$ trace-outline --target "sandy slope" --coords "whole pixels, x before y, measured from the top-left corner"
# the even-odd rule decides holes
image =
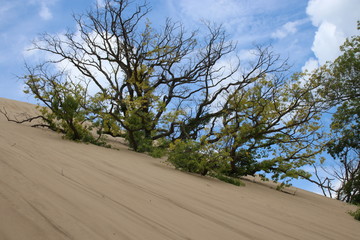
[[[57,133],[8,122],[0,115],[0,239],[32,240],[71,239],[225,239],[360,239],[360,223],[354,220],[346,213],[352,206],[301,190],[296,190],[296,196],[275,191],[266,186],[250,182],[246,182],[246,187],[238,187],[211,179],[192,175],[174,170],[157,159],[133,152],[123,148],[119,150],[107,149],[91,145],[76,143],[61,139]],[[8,113],[34,112],[33,105],[13,101],[0,98],[0,107],[6,106]]]

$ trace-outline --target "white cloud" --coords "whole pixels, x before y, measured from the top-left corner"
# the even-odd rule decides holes
[[[62,72],[65,71],[72,80],[73,81],[78,82],[84,80],[90,84],[87,86],[88,94],[93,95],[98,92],[99,92],[99,88],[93,81],[89,81],[79,70],[73,63],[66,59],[61,60],[62,58],[55,54],[37,49],[32,43],[23,49],[23,55],[26,61],[31,64],[36,65],[43,62],[49,61],[54,63],[51,67],[55,67],[51,70]],[[112,63],[106,60],[101,60],[101,68],[106,74],[114,79],[114,70],[119,66],[115,63]],[[109,86],[109,83],[102,72],[98,71],[97,68],[88,66],[88,69],[91,73],[103,87]],[[85,41],[81,36],[79,26],[77,30],[74,34],[74,40],[84,47],[90,53],[89,47]],[[102,45],[102,41],[96,32],[89,33],[89,38],[98,46]],[[94,62],[98,62],[98,60],[95,56],[84,54],[82,61]],[[64,36],[68,33],[63,31],[56,34],[60,41],[67,42],[67,36]],[[41,41],[41,39],[36,39],[35,42],[46,49],[48,48],[46,42]],[[107,54],[97,48],[97,54],[101,56],[105,59]],[[65,52],[71,52],[69,45],[63,45],[62,47]],[[110,40],[113,41],[114,51],[116,47],[116,41],[118,41],[114,38]],[[121,76],[122,73],[118,73],[118,77]]]
[[[346,36],[344,32],[340,28],[333,24],[328,22],[323,22],[319,27],[317,32],[316,32],[313,44],[312,49],[320,64],[322,65],[328,61],[332,61],[336,59],[341,53],[339,47],[345,40]]]
[[[356,28],[356,22],[359,18],[360,1],[356,0],[310,0],[307,7],[306,12],[310,17],[313,23],[313,25],[318,27],[324,22],[329,22],[339,27],[346,34],[351,34],[355,32]]]
[[[57,2],[57,0],[30,0],[30,4],[37,5],[40,7],[38,14],[43,20],[48,20],[52,19],[53,15],[51,9],[49,8]]]
[[[319,28],[315,34],[312,50],[317,59],[319,64],[323,64],[327,61],[332,61],[340,54],[339,47],[347,37],[357,34],[357,22],[360,18],[359,16],[360,2],[359,0],[310,0],[307,7],[306,11],[310,18],[314,26]]]
[[[43,2],[41,5],[41,8],[39,14],[42,19],[46,20],[50,20],[52,18],[52,14],[48,6]]]
[[[305,19],[301,19],[303,20],[300,20],[288,22],[274,32],[272,33],[272,37],[275,38],[281,39],[287,37],[288,35],[296,33],[298,31],[297,27],[307,22],[307,20]]]
[[[306,71],[311,72],[317,68],[319,67],[319,63],[318,60],[314,59],[315,58],[310,58],[305,64],[302,68],[302,72]]]
[[[233,41],[236,41],[239,48],[246,49],[252,47],[254,43],[265,44],[271,42],[279,43],[282,39],[291,34],[292,38],[285,39],[281,42],[283,45],[279,51],[288,52],[288,40],[295,44],[289,48],[299,48],[305,42],[298,39],[306,34],[300,34],[304,27],[305,23],[309,24],[310,21],[303,12],[299,13],[294,6],[304,8],[307,4],[297,0],[284,1],[281,5],[278,0],[199,0],[195,1],[191,0],[165,0],[170,13],[191,29],[199,26],[199,20],[205,19],[222,25]],[[272,35],[277,41],[269,39]]]
[[[100,8],[105,7],[105,0],[96,0],[97,7],[98,5]]]

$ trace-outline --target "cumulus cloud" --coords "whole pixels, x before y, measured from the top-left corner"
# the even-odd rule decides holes
[[[307,70],[308,71],[310,72],[314,70],[319,67],[319,63],[317,59],[311,58],[310,58],[305,64],[302,68],[302,70],[303,72]]]
[[[329,22],[339,27],[344,33],[349,34],[356,32],[356,21],[359,20],[359,16],[360,2],[357,0],[310,0],[307,7],[306,11],[312,21],[313,25],[318,27],[325,22]]]
[[[357,34],[357,21],[359,18],[360,1],[356,0],[310,0],[307,7],[306,11],[310,18],[314,26],[318,28],[315,35],[312,47],[312,50],[319,64],[323,64],[327,61],[332,61],[340,55],[339,46],[343,43],[346,38]],[[314,66],[315,64],[314,59],[307,61],[306,66]]]
[[[339,46],[345,41],[346,35],[338,26],[329,22],[323,22],[319,27],[317,32],[316,32],[313,44],[312,49],[319,62],[321,65],[328,61],[332,61],[336,59],[340,54]]]
[[[288,22],[274,32],[272,33],[272,37],[275,38],[281,39],[287,37],[288,35],[296,33],[298,31],[297,27],[307,22],[307,20],[305,19],[301,19],[303,20],[300,20]]]

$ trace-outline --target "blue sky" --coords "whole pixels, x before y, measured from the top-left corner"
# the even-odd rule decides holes
[[[294,65],[293,71],[300,71],[303,67],[311,69],[328,60],[333,60],[339,53],[338,48],[346,37],[356,34],[356,23],[360,10],[360,1],[355,0],[216,0],[149,0],[152,10],[148,17],[155,26],[163,23],[166,17],[182,21],[188,29],[201,28],[201,20],[207,20],[223,24],[231,38],[236,41],[245,62],[249,52],[255,43],[264,44],[272,43],[275,51],[281,54],[284,58],[289,57],[290,63]],[[24,62],[31,62],[36,56],[27,51],[38,34],[46,32],[56,34],[65,32],[68,28],[75,29],[72,13],[82,13],[94,6],[98,0],[0,0],[0,96],[25,101],[34,101],[22,93],[22,82],[16,77],[24,74]]]
[[[310,70],[321,64],[335,59],[339,54],[338,48],[347,37],[357,34],[356,21],[360,19],[360,0],[217,0],[148,0],[152,10],[148,17],[155,27],[163,23],[166,17],[182,22],[187,29],[202,28],[202,19],[223,24],[231,39],[237,42],[242,58],[246,61],[253,44],[272,44],[275,52],[280,53],[283,58],[289,58],[289,62],[294,66],[292,71]],[[25,75],[24,62],[31,62],[39,57],[28,52],[32,41],[40,34],[46,32],[54,34],[61,34],[67,30],[76,28],[72,14],[82,13],[93,7],[97,2],[101,3],[101,0],[0,0],[0,97],[30,102],[35,101],[22,92],[22,83],[17,76]],[[308,184],[293,182],[306,189],[315,191],[315,186]]]

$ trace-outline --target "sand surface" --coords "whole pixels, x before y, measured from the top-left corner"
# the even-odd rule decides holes
[[[347,212],[355,208],[344,203],[317,195],[303,190],[291,188],[295,195],[283,193],[270,188],[266,185],[246,181],[246,187],[238,187],[209,178],[189,174],[175,170],[158,159],[130,151],[125,147],[115,150],[63,140],[60,135],[50,131],[9,122],[0,115],[0,239],[4,240],[101,239],[214,239],[218,240],[259,239],[360,239],[360,222],[354,220]],[[23,113],[34,114],[34,105],[0,98],[0,108],[5,106],[8,113],[15,115]]]

